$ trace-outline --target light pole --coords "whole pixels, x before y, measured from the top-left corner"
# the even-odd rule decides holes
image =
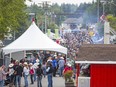
[[[103,16],[105,13],[105,4],[108,3],[113,5],[116,6],[116,5],[113,0],[112,1],[102,0],[101,1],[103,4]],[[110,6],[110,8],[111,8],[111,7]]]
[[[15,32],[14,30],[13,35],[14,36],[13,39],[15,42],[15,35],[16,37]]]
[[[44,1],[41,3],[37,3],[43,6],[42,7],[44,10],[44,18],[45,16],[44,23],[45,23],[44,28],[45,29],[44,32],[45,34],[47,31],[47,12],[49,5],[50,1]]]
[[[103,16],[105,13],[105,5],[106,3],[104,1],[103,6]]]
[[[106,0],[101,0],[101,1],[103,4],[103,16],[105,13],[105,8]]]
[[[97,22],[99,22],[99,2],[101,1],[97,0],[97,15],[98,17]]]
[[[47,31],[47,12],[49,5],[48,3],[51,3],[48,1],[43,1],[43,8],[45,12],[44,14],[45,16],[45,34]]]
[[[45,10],[45,35],[47,31],[47,12]]]

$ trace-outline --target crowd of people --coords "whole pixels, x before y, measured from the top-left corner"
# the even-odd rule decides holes
[[[33,53],[33,58],[28,59],[27,57],[24,58],[20,60],[15,60],[12,58],[7,70],[6,71],[6,67],[4,65],[0,67],[0,86],[3,87],[5,85],[9,84],[9,86],[13,87],[13,84],[16,87],[21,87],[21,78],[24,77],[24,87],[29,87],[29,81],[28,77],[30,76],[30,79],[32,86],[36,80],[37,82],[37,87],[42,87],[42,82],[41,82],[43,77],[45,78],[47,75],[48,83],[48,87],[53,87],[53,82],[52,78],[57,76],[55,75],[58,73],[61,78],[63,75],[64,70],[66,70],[65,66],[68,65],[66,66],[71,65],[66,62],[66,56],[63,55],[59,53],[60,54],[51,54],[53,53],[43,54],[44,53],[37,54],[35,50],[35,53]],[[92,42],[90,37],[87,32],[80,32],[78,33],[72,32],[68,33],[65,33],[63,37],[64,42],[63,45],[68,48],[68,53],[67,57],[72,59],[77,58],[79,48],[81,44],[87,43],[91,44]]]
[[[92,42],[90,35],[89,36],[87,29],[86,31],[74,32],[70,32],[64,33],[63,37],[64,43],[63,45],[68,48],[68,53],[67,53],[69,58],[73,59],[73,58],[77,57],[80,45],[85,44],[91,44]]]
[[[42,78],[46,78],[47,76],[48,82],[48,87],[53,87],[53,82],[52,78],[57,76],[56,75],[58,72],[59,77],[63,77],[63,71],[66,65],[66,63],[65,56],[62,56],[62,54],[56,54],[58,55],[54,54],[55,55],[51,54],[47,57],[49,58],[44,59],[43,58],[41,63],[40,59],[41,60],[38,55],[37,53],[34,58],[29,59],[26,57],[18,61],[19,60],[15,60],[12,58],[7,70],[6,70],[4,65],[0,67],[0,86],[3,87],[5,85],[9,84],[10,87],[13,87],[13,85],[16,87],[21,87],[22,83],[21,85],[21,79],[23,76],[24,80],[24,85],[25,83],[24,87],[29,87],[29,85],[33,85],[36,80],[37,84],[37,87],[42,87]],[[32,82],[29,84],[29,77],[30,75],[30,81]]]
[[[71,63],[71,59],[74,63],[75,59],[79,58],[78,57],[78,54],[80,46],[83,44],[93,44],[93,41],[90,35],[88,30],[79,30],[81,31],[77,31],[67,32],[63,34],[63,39],[64,41],[62,45],[65,45],[63,46],[67,47],[68,51],[67,56],[68,59],[69,57]],[[81,64],[80,70],[81,68],[80,72],[81,70],[80,74],[85,76],[89,76],[89,67],[88,64]],[[83,65],[84,68],[82,68]],[[73,71],[76,72],[76,70]],[[87,66],[88,66],[88,67],[84,67]]]

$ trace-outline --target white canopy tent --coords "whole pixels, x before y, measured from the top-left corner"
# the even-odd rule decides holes
[[[62,53],[67,54],[67,48],[64,47],[58,44],[52,40],[39,29],[35,23],[36,22],[32,22],[31,26],[17,39],[13,42],[7,46],[3,48],[2,48],[4,53],[7,54],[20,51],[29,50],[43,50],[54,51]]]

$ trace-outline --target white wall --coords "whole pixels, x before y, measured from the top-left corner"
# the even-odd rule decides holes
[[[25,57],[25,52],[23,51],[19,51],[21,52],[16,52],[11,54],[11,58],[15,59],[16,60],[20,60]]]
[[[105,21],[104,26],[104,44],[110,44],[110,27],[109,22]]]

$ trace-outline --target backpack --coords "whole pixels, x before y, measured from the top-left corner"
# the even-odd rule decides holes
[[[36,74],[38,75],[36,76],[41,76],[43,74],[43,70],[41,68],[37,68]]]

